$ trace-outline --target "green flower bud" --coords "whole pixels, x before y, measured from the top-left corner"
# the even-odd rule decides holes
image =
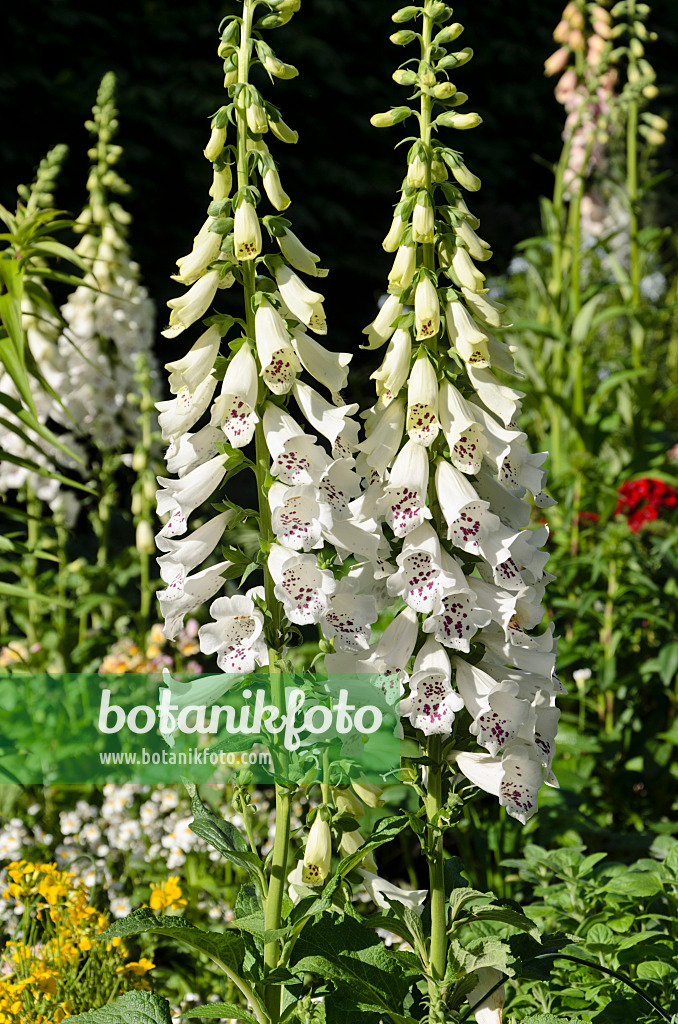
[[[426,191],[422,191],[418,194],[412,217],[412,237],[414,241],[424,244],[429,244],[434,241],[435,229],[435,221],[434,212],[430,197]]]
[[[643,120],[653,128],[664,133],[668,128],[668,123],[665,118],[653,113],[645,112],[641,115]]]
[[[639,58],[643,56],[645,51],[642,43],[637,38],[632,38],[629,44],[629,48],[631,53],[634,57]]]
[[[155,554],[155,545],[153,532],[149,522],[144,519],[137,524],[136,531],[136,547],[140,554],[145,554],[150,555]]]
[[[433,45],[438,46],[442,46],[449,42],[451,42],[458,38],[464,30],[463,25],[457,22],[455,22],[441,30],[433,39]]]
[[[397,45],[406,45],[413,41],[417,37],[417,33],[411,30],[402,30],[393,34],[389,37],[391,42]]]
[[[131,511],[134,516],[140,515],[142,511],[143,506],[142,495],[139,491],[135,491],[132,496],[131,505]]]
[[[646,125],[641,125],[639,128],[639,132],[647,141],[652,146],[660,146],[666,141],[663,133]]]
[[[413,19],[420,13],[422,9],[415,6],[406,6],[395,12],[392,16],[392,21],[396,23],[404,23]]]
[[[404,68],[400,68],[395,71],[392,76],[393,80],[398,84],[407,86],[412,85],[416,82],[416,76],[415,72]]]
[[[227,58],[224,62],[224,87],[227,88],[230,86],[235,84],[238,80],[238,73],[237,62],[231,58]]]
[[[440,0],[436,0],[430,7],[428,11],[429,15],[434,21],[444,19],[451,15],[451,9],[444,3]]]
[[[435,85],[432,90],[434,98],[442,100],[447,99],[454,96],[457,91],[456,86],[450,82],[443,82]]]
[[[434,123],[438,126],[448,126],[460,130],[467,130],[475,127],[482,123],[482,119],[477,112],[463,113],[459,113],[452,111],[446,111],[437,117]]]
[[[438,69],[448,69],[461,67],[473,58],[473,51],[471,47],[466,47],[461,50],[450,54],[443,58],[438,64]]]
[[[209,141],[204,150],[204,156],[213,163],[224,148],[226,138],[226,128],[212,128],[211,135]]]
[[[430,87],[436,85],[436,77],[434,72],[430,65],[422,61],[419,65],[418,77],[420,82],[423,86]]]
[[[370,119],[370,123],[374,126],[379,128],[384,127],[389,127],[403,121],[413,113],[412,109],[407,106],[393,107],[390,111],[374,114]]]
[[[642,93],[644,97],[651,100],[656,98],[658,94],[658,89],[656,85],[652,84],[649,84],[643,88]]]
[[[433,183],[437,183],[445,181],[448,179],[448,172],[444,163],[438,158],[434,156],[431,166],[431,180]]]

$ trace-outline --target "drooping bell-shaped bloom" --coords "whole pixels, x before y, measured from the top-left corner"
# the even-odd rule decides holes
[[[416,259],[417,249],[415,245],[400,245],[397,251],[395,259],[391,270],[389,274],[389,286],[396,292],[401,292],[408,288],[412,281],[416,270]]]
[[[179,258],[176,262],[180,272],[173,278],[186,285],[190,285],[196,282],[207,269],[210,263],[217,259],[220,249],[222,237],[219,233],[210,230],[216,219],[209,217],[194,240],[193,248],[190,254]]]
[[[178,440],[172,440],[167,450],[165,458],[168,471],[180,477],[208,461],[217,454],[216,443],[223,440],[223,432],[218,428],[208,424],[195,433],[188,432],[181,435]]]
[[[438,332],[440,324],[440,307],[436,286],[427,274],[422,274],[415,290],[414,304],[415,320],[415,335],[417,340],[425,340],[434,337]]]
[[[429,446],[435,439],[439,432],[438,409],[438,385],[435,370],[424,350],[411,370],[408,388],[408,399],[406,429],[411,439],[425,446]]]
[[[517,739],[507,746],[502,756],[471,752],[459,752],[455,754],[456,763],[461,772],[475,785],[479,788],[498,797],[501,806],[506,807],[509,814],[525,824],[537,810],[538,792],[544,780],[548,785],[550,780],[544,777],[541,765],[529,756],[529,745]]]
[[[236,208],[234,218],[234,245],[235,257],[242,261],[253,259],[260,254],[262,247],[262,241],[261,230],[255,207],[251,202],[243,201]]]
[[[211,424],[222,428],[230,444],[235,448],[242,448],[251,442],[259,419],[255,411],[258,389],[258,376],[256,362],[249,344],[246,341],[230,360],[222,383],[221,394],[213,404],[211,415]]]
[[[412,725],[421,730],[424,735],[450,735],[455,715],[464,705],[462,697],[453,690],[451,683],[451,670],[449,658],[444,648],[434,638],[429,638],[417,656],[410,682],[410,693],[400,704],[401,716],[409,718]]]
[[[177,480],[166,478],[158,478],[161,488],[156,495],[158,516],[173,512],[177,506],[186,518],[210,496],[222,480],[225,473],[226,456],[218,455],[208,462],[198,467]]]
[[[488,450],[485,434],[472,405],[468,403],[450,381],[445,381],[441,386],[439,396],[439,411],[441,426],[450,450],[451,463],[461,472],[471,475],[477,474],[482,464],[483,454]]]
[[[380,367],[370,377],[376,381],[377,394],[381,404],[388,405],[398,394],[407,381],[410,369],[411,343],[411,336],[409,330],[397,329],[392,336],[389,342],[385,357]]]
[[[387,467],[396,455],[400,446],[405,420],[405,410],[403,400],[397,399],[384,408],[372,414],[366,423],[366,439],[358,445],[368,467],[375,470],[380,478],[384,475]]]
[[[329,672],[345,674],[354,673],[369,673],[374,675],[376,685],[380,688],[389,704],[393,705],[399,700],[408,677],[406,669],[415,647],[418,632],[416,615],[409,607],[394,618],[377,642],[363,652],[351,652],[345,651],[325,656],[325,666]]]
[[[255,334],[257,351],[261,367],[261,375],[268,388],[275,394],[281,395],[290,391],[301,368],[301,364],[295,351],[284,320],[278,311],[264,299],[255,312]]]
[[[346,387],[348,376],[348,365],[353,357],[350,353],[342,352],[336,353],[328,350],[302,331],[292,329],[291,334],[293,346],[304,368],[317,381],[329,389],[336,404],[341,404],[337,394]]]
[[[210,375],[203,380],[192,394],[186,387],[182,387],[173,400],[155,403],[159,413],[158,420],[163,439],[167,441],[173,441],[177,440],[194,426],[202,416],[211,402],[217,383],[216,378]]]
[[[225,529],[235,513],[230,510],[214,517],[183,540],[160,535],[156,536],[156,546],[165,553],[158,559],[161,578],[168,586],[183,587],[186,577],[212,553],[222,537]]]
[[[338,584],[336,591],[329,599],[328,609],[320,620],[324,635],[327,639],[334,638],[336,650],[361,651],[368,649],[372,624],[377,620],[378,614],[374,598],[353,592],[352,580],[345,576]]]
[[[268,557],[268,567],[275,584],[275,594],[290,621],[300,625],[317,623],[328,608],[328,599],[336,588],[336,582],[330,570],[319,570],[316,555],[300,553],[276,543],[271,546]]]
[[[317,334],[326,334],[327,328],[323,306],[324,296],[309,289],[303,281],[285,264],[281,262],[275,266],[275,279],[281,296],[285,304],[294,316]]]
[[[445,308],[447,332],[451,345],[455,348],[464,362],[479,367],[486,367],[490,365],[487,334],[478,327],[461,301],[450,301]]]
[[[287,485],[277,481],[269,488],[268,499],[272,516],[272,529],[281,544],[294,550],[307,552],[323,546],[323,527],[330,528],[332,517],[327,515],[327,510],[319,504],[315,487],[311,485]]]
[[[430,465],[427,450],[415,441],[409,440],[400,451],[393,465],[388,482],[384,488],[384,495],[377,504],[396,537],[403,537],[427,519],[431,518],[432,513],[426,503],[429,478]]]
[[[306,885],[320,885],[328,875],[331,867],[332,845],[329,825],[319,810],[310,829],[308,838],[304,853],[301,881]]]
[[[315,390],[302,382],[296,381],[293,389],[294,397],[305,418],[314,429],[330,441],[333,458],[351,457],[357,445],[358,425],[352,418],[358,408],[357,404],[334,406],[321,397]]]
[[[428,890],[411,890],[403,889],[365,868],[358,868],[358,873],[362,876],[365,887],[375,905],[381,909],[387,911],[391,910],[393,901],[403,904],[416,914],[421,915],[424,909],[423,905],[428,895]]]
[[[363,329],[363,333],[368,335],[368,342],[365,347],[371,349],[379,348],[389,340],[396,328],[396,322],[402,311],[402,304],[396,295],[389,295],[381,307],[373,322]]]
[[[220,334],[217,326],[211,326],[202,334],[189,350],[184,357],[165,364],[165,368],[170,374],[168,383],[172,393],[177,394],[186,389],[191,396],[200,384],[211,374],[220,346]]]
[[[428,523],[424,523],[411,532],[405,537],[402,548],[396,559],[399,569],[387,581],[388,592],[393,596],[400,596],[410,608],[419,613],[430,613],[436,606],[440,598],[454,586],[454,578],[443,568],[440,542],[438,536]]]
[[[284,234],[276,236],[276,240],[284,257],[291,266],[298,270],[311,276],[323,277],[327,275],[328,271],[317,267],[320,257],[313,253],[305,247],[294,233],[287,228]]]
[[[177,579],[163,591],[159,591],[157,596],[161,612],[165,620],[163,634],[167,639],[174,640],[182,627],[185,616],[211,598],[226,582],[222,572],[232,564],[228,561],[223,561],[186,577],[180,586]]]
[[[263,591],[259,588],[248,592],[244,595],[218,598],[209,608],[213,621],[202,626],[198,632],[201,650],[205,654],[217,653],[217,663],[223,672],[244,673],[253,672],[256,666],[268,664],[268,650],[263,636],[264,616],[253,600],[254,596],[263,597]]]
[[[169,327],[161,332],[166,337],[172,338],[189,327],[203,316],[214,299],[219,283],[219,273],[217,269],[207,272],[200,278],[182,295],[175,299],[168,301],[167,305],[171,308]]]

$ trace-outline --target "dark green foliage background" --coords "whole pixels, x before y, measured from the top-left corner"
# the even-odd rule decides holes
[[[117,72],[123,158],[120,169],[134,189],[125,202],[135,219],[132,242],[150,290],[159,307],[177,291],[169,277],[203,220],[211,171],[200,153],[207,139],[208,117],[223,101],[221,62],[216,54],[218,23],[238,5],[194,0],[189,4],[130,0],[104,5],[87,0],[26,0],[5,14],[3,60],[0,69],[0,116],[3,127],[0,200],[13,208],[15,184],[29,179],[41,155],[58,141],[72,147],[57,199],[76,214],[82,205],[87,168],[85,122],[104,71]],[[297,147],[275,146],[285,187],[293,200],[291,211],[295,229],[333,271],[322,287],[326,294],[331,343],[356,351],[359,327],[370,320],[392,258],[380,248],[402,173],[392,149],[402,129],[376,131],[369,123],[370,114],[401,102],[406,91],[390,80],[393,69],[411,54],[388,43],[395,3],[385,0],[306,0],[290,25],[267,35],[279,55],[299,67],[300,77],[289,82],[261,80],[266,96],[281,107],[285,120],[301,133]],[[467,26],[462,42],[473,46],[476,56],[454,79],[486,121],[478,131],[455,134],[471,168],[482,176],[483,188],[471,203],[496,254],[490,272],[502,270],[516,242],[539,229],[537,195],[551,192],[551,171],[534,157],[551,162],[559,153],[563,113],[553,97],[553,82],[543,77],[542,62],[554,47],[550,35],[563,7],[563,0],[469,0],[455,7],[455,16]],[[670,111],[675,100],[675,48],[678,43],[678,7],[673,0],[656,0],[649,23],[660,35],[650,52],[662,91],[653,109]],[[678,148],[672,131],[661,155],[664,168],[678,164]]]

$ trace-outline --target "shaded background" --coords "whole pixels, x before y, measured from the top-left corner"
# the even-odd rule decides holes
[[[241,5],[203,0],[182,4],[143,0],[121,0],[104,8],[91,0],[25,0],[5,17],[5,51],[0,72],[0,112],[3,134],[0,162],[0,201],[14,208],[16,184],[30,180],[39,159],[58,141],[72,149],[57,192],[58,204],[78,213],[85,198],[88,136],[84,128],[102,74],[111,69],[118,75],[119,138],[125,152],[119,167],[133,189],[122,201],[134,218],[130,241],[163,322],[164,302],[178,292],[170,278],[176,257],[185,254],[205,215],[211,171],[201,153],[209,133],[209,115],[225,101],[221,60],[216,56],[218,21]],[[331,346],[357,350],[360,327],[372,318],[392,257],[381,250],[404,165],[406,148],[391,152],[406,126],[376,131],[369,123],[370,114],[405,101],[409,91],[391,81],[392,71],[415,50],[390,45],[391,14],[399,5],[386,0],[303,0],[302,9],[287,26],[265,35],[280,57],[298,66],[300,77],[272,85],[258,68],[254,79],[301,137],[297,147],[271,141],[285,189],[293,199],[289,212],[295,230],[333,272],[321,285],[326,297]],[[502,272],[516,242],[539,230],[538,195],[551,193],[551,164],[559,154],[563,112],[553,97],[553,81],[543,77],[543,61],[554,48],[551,36],[564,0],[468,0],[455,8],[455,17],[468,25],[459,45],[472,45],[476,58],[454,75],[455,84],[470,95],[468,109],[479,110],[485,124],[471,133],[452,133],[469,166],[482,177],[483,189],[469,200],[495,253],[489,273]],[[678,5],[675,0],[656,0],[648,25],[660,35],[649,51],[662,93],[652,109],[670,113],[675,99]],[[678,150],[672,126],[661,153],[662,167],[675,170]],[[664,223],[670,222],[673,182],[665,182]],[[175,343],[158,339],[162,362],[176,354]]]

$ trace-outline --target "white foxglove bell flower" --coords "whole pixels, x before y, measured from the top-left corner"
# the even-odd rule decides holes
[[[474,1016],[477,1024],[502,1024],[502,1012],[505,1001],[505,988],[503,984],[499,987],[494,988],[504,977],[503,973],[494,968],[489,967],[477,968],[473,971],[477,978],[477,983],[467,996],[467,1000],[470,1007],[475,1007]]]
[[[502,314],[506,308],[504,305],[488,298],[486,293],[482,292],[476,292],[462,287],[462,293],[467,302],[478,317],[490,325],[496,327],[502,326]]]
[[[542,766],[537,762],[529,757],[529,745],[517,740],[507,746],[502,756],[470,752],[459,752],[455,754],[456,763],[462,773],[475,785],[484,791],[499,797],[500,805],[505,807],[510,815],[525,824],[537,809],[538,792],[543,780]]]
[[[219,273],[217,269],[207,272],[200,278],[182,295],[175,299],[170,300],[167,304],[171,308],[169,327],[161,332],[164,336],[169,338],[174,337],[190,326],[204,315],[214,299],[219,283]]]
[[[223,432],[218,428],[208,424],[195,433],[189,432],[181,435],[178,440],[172,440],[165,456],[167,471],[180,477],[198,466],[202,465],[217,454],[216,443],[223,440]]]
[[[275,394],[280,395],[289,392],[302,367],[293,346],[285,321],[278,311],[266,301],[262,301],[255,314],[255,335],[257,350],[261,367],[261,375],[268,388]]]
[[[394,252],[399,246],[404,231],[407,225],[407,221],[405,221],[401,218],[400,214],[396,214],[393,219],[391,226],[387,235],[381,244],[386,252]]]
[[[386,912],[391,910],[393,901],[403,904],[419,916],[423,911],[423,905],[428,895],[428,890],[409,890],[401,888],[373,873],[363,868],[358,868],[358,873],[362,876],[366,889],[375,905]]]
[[[320,257],[313,253],[305,247],[294,233],[287,228],[284,234],[280,236],[276,235],[276,240],[284,257],[289,264],[296,269],[311,276],[326,277],[328,270],[317,267]]]
[[[219,485],[226,471],[226,456],[218,455],[208,462],[196,468],[177,480],[159,477],[158,482],[161,486],[156,495],[158,517],[175,510],[175,506],[179,508],[183,516],[189,518],[192,512],[206,501]]]
[[[473,720],[470,731],[476,737],[479,744],[487,749],[492,756],[496,756],[508,743],[515,738],[531,713],[530,702],[519,695],[519,686],[509,679],[499,682],[480,667],[455,657],[452,664],[456,671],[456,685]]]
[[[456,235],[461,238],[473,259],[481,261],[485,261],[491,258],[493,254],[488,243],[478,236],[466,219],[462,219],[456,226]]]
[[[374,520],[361,518],[358,522],[346,519],[333,522],[331,529],[326,529],[324,533],[326,540],[335,547],[339,564],[351,557],[357,557],[372,562],[377,560],[379,552],[383,545],[383,538],[380,527]]]
[[[242,448],[251,442],[259,419],[255,411],[258,391],[258,376],[256,362],[249,344],[245,343],[231,358],[222,383],[221,394],[213,403],[211,415],[211,424],[222,428],[229,443],[235,448]]]
[[[332,852],[330,827],[318,811],[310,829],[308,838],[304,853],[301,881],[306,885],[320,885],[330,873]]]
[[[337,353],[329,351],[302,331],[292,330],[292,344],[304,368],[317,381],[329,389],[337,405],[341,403],[337,394],[346,387],[348,376],[348,366],[353,356],[349,353],[341,352]]]
[[[343,652],[327,655],[325,659],[325,666],[328,672],[337,674],[366,673],[373,674],[388,703],[393,706],[400,698],[408,678],[406,667],[412,655],[417,640],[418,628],[416,615],[411,609],[407,608],[393,619],[378,641],[364,652]]]
[[[470,363],[478,367],[488,367],[490,363],[487,334],[477,326],[461,301],[450,301],[447,305],[445,310],[447,331],[450,342],[465,363]]]
[[[461,246],[457,246],[454,251],[451,266],[458,279],[461,286],[467,288],[471,291],[477,292],[482,290],[485,277],[478,269],[473,262],[466,249]]]
[[[386,405],[393,401],[407,381],[410,372],[411,340],[410,330],[399,328],[394,333],[389,342],[385,357],[379,369],[372,374],[370,379],[376,380],[376,391],[381,404]]]
[[[272,529],[281,544],[294,550],[307,552],[323,546],[323,527],[329,528],[332,522],[318,502],[315,487],[307,485],[290,486],[277,481],[269,488],[268,499],[272,515]]]
[[[187,575],[209,556],[221,539],[228,523],[236,513],[230,510],[217,515],[184,539],[177,539],[158,536],[156,540],[157,547],[165,553],[157,559],[161,578],[169,586],[178,579],[182,587]]]
[[[165,368],[169,373],[169,386],[172,394],[177,394],[185,389],[192,395],[200,384],[211,374],[219,350],[221,337],[218,328],[214,325],[207,329],[192,346],[184,357],[165,364]]]
[[[438,295],[435,285],[428,275],[424,274],[420,279],[415,290],[414,304],[416,340],[424,340],[434,337],[438,332],[440,325],[440,309]]]
[[[514,442],[509,449],[497,462],[497,468],[498,482],[507,489],[517,491],[521,494],[526,490],[530,492],[535,497],[540,494],[546,483],[547,471],[543,466],[548,456],[547,452],[530,453],[526,445],[521,442]]]
[[[167,441],[178,441],[180,437],[191,429],[203,415],[210,403],[217,385],[217,379],[210,375],[203,380],[192,393],[184,385],[173,399],[155,404],[159,414],[158,421],[162,434],[163,439]]]
[[[333,458],[351,457],[357,445],[359,427],[352,418],[358,408],[357,403],[338,406],[330,404],[313,389],[302,382],[295,381],[293,389],[294,396],[302,413],[313,429],[328,439],[331,445]]]
[[[318,334],[324,335],[328,331],[323,306],[324,296],[311,290],[286,264],[280,263],[275,266],[275,278],[282,299],[294,317]]]
[[[365,348],[372,349],[379,348],[389,340],[396,328],[396,321],[402,313],[403,307],[397,296],[390,294],[381,307],[373,322],[363,329],[363,333],[368,335],[368,341]]]
[[[203,229],[194,240],[194,246],[190,254],[180,258],[176,261],[179,271],[178,275],[173,275],[174,279],[185,285],[190,285],[196,282],[207,269],[210,263],[217,259],[219,255],[222,238],[220,234],[209,230],[210,226],[215,223],[215,218],[208,218]]]
[[[440,542],[436,533],[428,523],[424,523],[406,536],[402,548],[396,559],[399,570],[388,578],[387,587],[389,594],[402,597],[406,604],[416,612],[431,613],[441,598],[455,586],[455,578],[443,569]]]
[[[291,485],[312,484],[318,487],[331,461],[324,450],[316,444],[312,436],[306,435],[286,411],[267,403],[264,412],[263,422],[266,441],[272,458],[271,473],[283,483]]]
[[[468,653],[470,649],[470,642],[478,631],[492,622],[490,612],[478,606],[478,600],[470,586],[459,562],[443,550],[442,555],[442,565],[447,575],[455,581],[434,607],[431,616],[425,620],[422,626],[424,633],[432,633],[436,640],[446,647]]]
[[[336,581],[330,571],[318,569],[316,555],[300,553],[276,543],[271,545],[268,557],[268,567],[275,584],[275,595],[282,604],[285,613],[291,622],[302,625],[317,623],[328,608],[328,600],[336,588]]]
[[[508,426],[514,421],[520,411],[520,400],[525,397],[524,393],[500,383],[490,369],[478,369],[467,363],[467,370],[471,384],[485,407],[497,414],[504,424]]]
[[[220,171],[214,170],[213,175],[213,180],[209,190],[209,194],[212,199],[217,200],[227,198],[230,194],[232,186],[232,173],[229,165],[227,165]]]
[[[405,420],[405,410],[402,399],[397,399],[381,410],[373,414],[366,422],[366,440],[357,446],[364,455],[367,466],[377,472],[379,478],[383,477],[387,467],[397,454],[401,442]]]
[[[417,249],[416,245],[400,245],[397,251],[391,271],[388,278],[390,287],[396,292],[401,292],[408,288],[412,281],[416,270],[416,259]]]
[[[452,689],[450,660],[444,648],[431,637],[425,643],[416,658],[413,673],[410,679],[410,694],[400,703],[400,713],[402,717],[408,717],[412,725],[421,730],[426,736],[451,734],[455,715],[465,705],[462,697]]]
[[[450,381],[444,381],[440,388],[439,399],[439,413],[441,426],[449,447],[451,462],[459,472],[471,475],[477,474],[481,467],[483,456],[488,449],[485,433],[476,414],[476,407],[467,402]]]
[[[441,458],[437,460],[435,483],[439,503],[444,517],[448,525],[447,538],[453,541],[456,546],[471,554],[480,554],[491,559],[493,564],[508,557],[509,553],[508,547],[500,545],[497,551],[491,543],[491,534],[500,532],[501,524],[497,516],[489,511],[489,502],[480,499],[467,477]]]
[[[395,459],[388,482],[384,488],[384,495],[377,504],[381,513],[397,537],[403,537],[432,516],[431,512],[426,503],[429,478],[429,460],[427,450],[415,441],[409,440]]]
[[[236,208],[234,216],[234,252],[237,259],[243,261],[253,259],[260,254],[262,247],[262,241],[261,230],[255,207],[251,202],[244,201]]]
[[[377,620],[378,614],[374,598],[353,593],[349,590],[352,580],[347,583],[345,578],[340,581],[336,592],[329,600],[328,609],[322,617],[320,623],[324,635],[327,639],[334,638],[336,650],[361,651],[368,649],[372,624]]]
[[[232,563],[228,561],[224,561],[185,578],[181,587],[176,582],[157,594],[161,613],[165,620],[163,635],[170,640],[174,640],[182,627],[185,616],[211,598],[223,586],[226,581],[222,574]]]
[[[411,372],[408,387],[408,401],[406,427],[411,439],[425,446],[431,445],[439,433],[438,408],[438,386],[435,369],[424,353],[416,361]]]
[[[360,481],[353,467],[353,460],[343,458],[332,461],[327,467],[318,486],[318,500],[329,507],[333,521],[351,518],[355,508],[349,506],[349,502],[360,494]]]
[[[201,651],[205,654],[217,653],[217,662],[222,671],[229,673],[244,673],[253,672],[256,666],[268,664],[268,649],[263,635],[264,615],[253,601],[253,596],[264,596],[259,588],[248,592],[245,596],[222,597],[213,602],[209,610],[213,620],[200,628],[198,632]]]

